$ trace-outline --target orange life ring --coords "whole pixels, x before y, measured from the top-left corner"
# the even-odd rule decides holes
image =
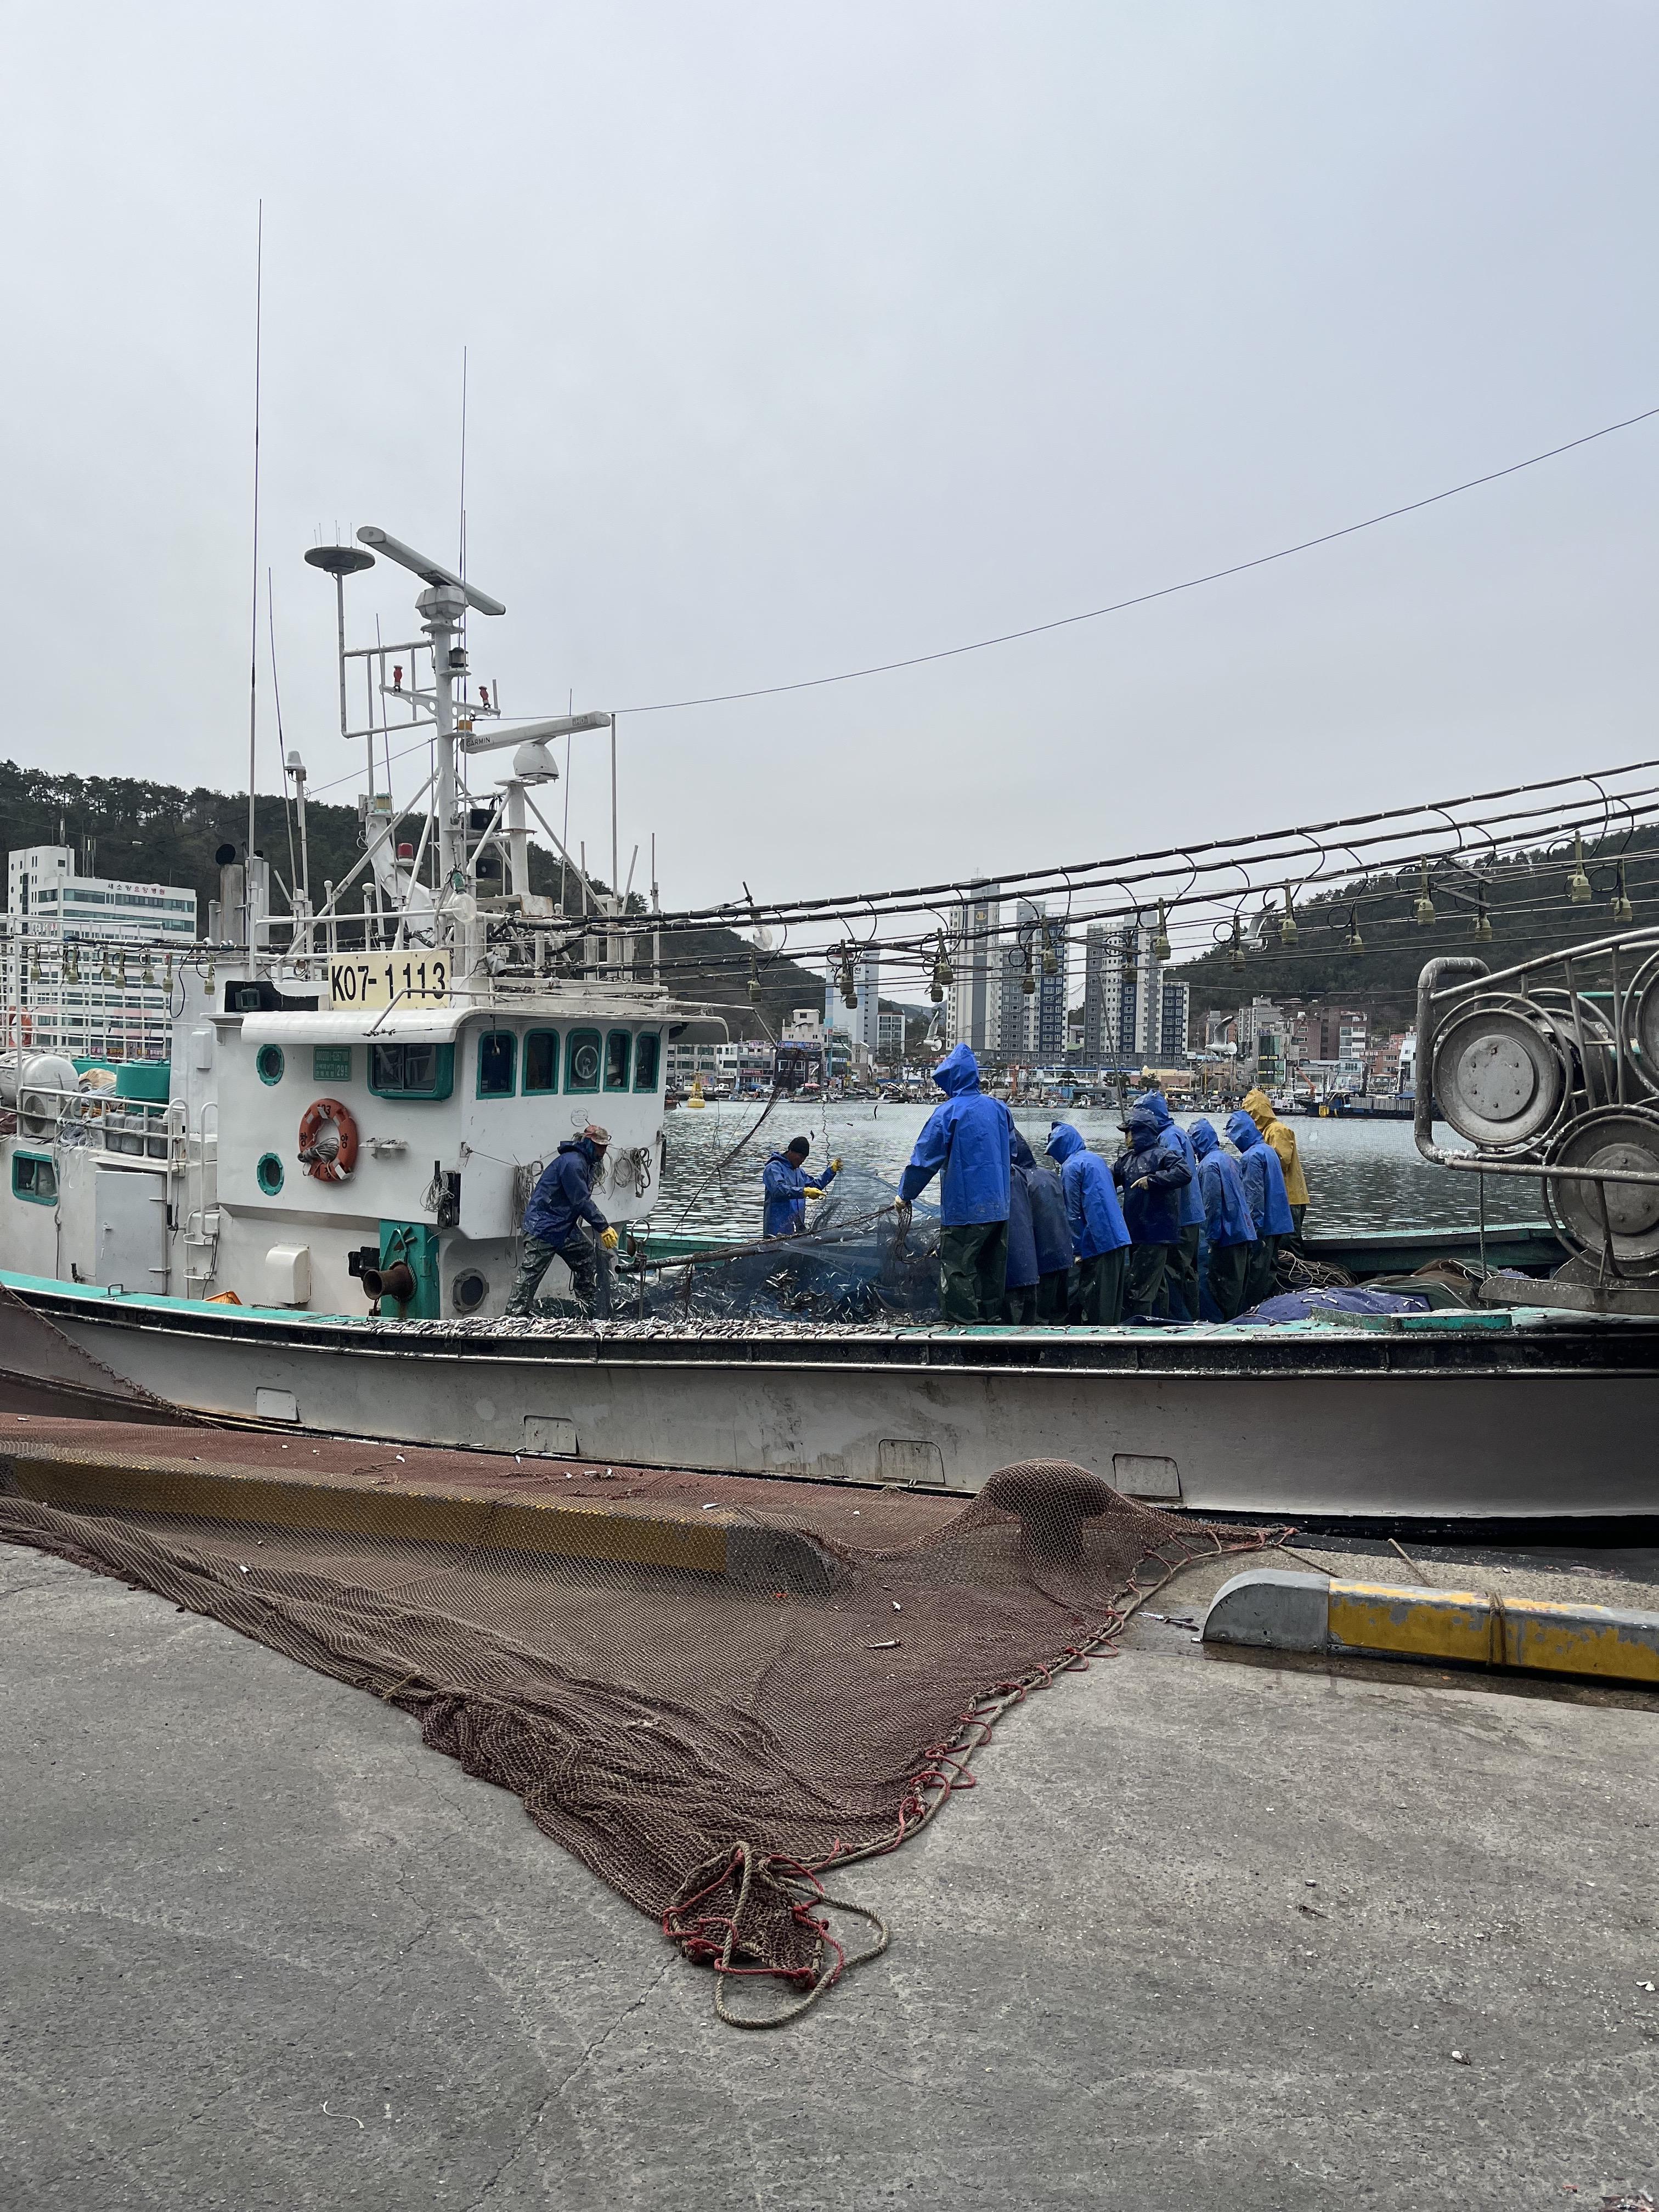
[[[339,1182],[348,1179],[355,1168],[359,1149],[359,1132],[350,1110],[340,1101],[325,1097],[314,1102],[303,1115],[299,1127],[299,1158],[309,1175],[319,1180]],[[325,1127],[331,1121],[338,1133],[337,1149],[331,1155],[318,1151],[318,1139]]]

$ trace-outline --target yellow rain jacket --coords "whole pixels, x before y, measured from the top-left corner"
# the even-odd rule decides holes
[[[1270,1100],[1263,1091],[1255,1088],[1246,1094],[1242,1104],[1279,1160],[1285,1188],[1286,1200],[1292,1207],[1309,1204],[1308,1186],[1300,1164],[1296,1133],[1288,1125],[1276,1117]]]

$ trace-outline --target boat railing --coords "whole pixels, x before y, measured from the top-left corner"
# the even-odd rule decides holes
[[[92,1091],[57,1091],[53,1133],[60,1145],[98,1147],[111,1154],[180,1166],[184,1164],[185,1145],[185,1107],[182,1101],[146,1101],[119,1097],[108,1090]]]

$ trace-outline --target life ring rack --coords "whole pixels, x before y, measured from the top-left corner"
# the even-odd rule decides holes
[[[337,1099],[325,1097],[313,1102],[302,1116],[299,1127],[299,1160],[311,1177],[329,1182],[343,1182],[349,1179],[356,1165],[361,1141],[355,1118],[347,1106]],[[330,1122],[337,1133],[337,1149],[330,1154],[319,1150],[319,1137]]]

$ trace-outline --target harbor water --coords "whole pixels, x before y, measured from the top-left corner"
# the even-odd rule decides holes
[[[758,1235],[761,1212],[760,1178],[767,1156],[799,1133],[811,1139],[811,1166],[836,1156],[895,1185],[930,1110],[927,1106],[852,1102],[780,1101],[761,1122],[764,1100],[713,1101],[701,1111],[680,1107],[666,1117],[666,1157],[660,1202],[652,1212],[655,1229],[734,1237]],[[1292,1118],[1310,1194],[1308,1234],[1475,1226],[1481,1206],[1477,1177],[1433,1166],[1418,1155],[1409,1121]],[[1487,1223],[1542,1222],[1546,1218],[1539,1184],[1529,1178],[1494,1176],[1485,1179]],[[1091,1146],[1111,1157],[1121,1142],[1115,1110],[1068,1113]],[[1015,1121],[1040,1158],[1056,1114],[1047,1108],[1016,1109]],[[1455,1132],[1437,1123],[1436,1141],[1459,1146]],[[752,1139],[725,1164],[721,1164],[752,1129]]]

